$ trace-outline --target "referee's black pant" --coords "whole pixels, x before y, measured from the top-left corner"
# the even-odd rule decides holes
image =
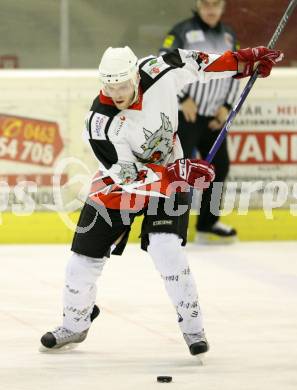
[[[208,124],[213,118],[198,115],[195,123],[186,121],[182,112],[179,110],[179,122],[178,133],[184,153],[184,157],[189,158],[193,158],[193,152],[195,148],[199,151],[202,159],[205,159],[220,131],[213,131],[209,129]],[[211,184],[209,188],[203,191],[200,210],[196,225],[196,230],[201,231],[207,231],[218,221],[219,217],[211,213],[210,208],[211,195],[213,186]],[[216,177],[215,182],[224,182],[228,173],[230,163],[227,148],[227,141],[225,139],[216,154],[212,162],[215,167]]]

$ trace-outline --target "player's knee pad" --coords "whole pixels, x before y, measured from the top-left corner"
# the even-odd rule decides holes
[[[184,269],[188,267],[188,263],[185,254],[181,245],[182,240],[176,234],[170,233],[149,233],[149,239],[150,243],[148,247],[148,252],[153,259],[155,266],[162,276],[177,274],[181,273]]]
[[[82,282],[87,281],[91,283],[95,281],[101,273],[107,259],[108,258],[93,258],[75,253],[73,253],[67,265],[66,270],[66,276],[67,280],[78,280]]]

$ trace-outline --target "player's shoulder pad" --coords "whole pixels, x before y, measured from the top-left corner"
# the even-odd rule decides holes
[[[94,100],[93,102],[90,110],[94,112],[96,112],[105,115],[109,117],[113,117],[118,114],[119,111],[115,106],[101,103],[99,99],[99,96],[97,96]]]
[[[101,103],[98,96],[94,100],[86,119],[86,129],[89,134],[89,139],[100,140],[108,140],[108,130],[113,119],[117,115],[119,111],[115,106],[107,105]]]
[[[164,56],[154,57],[149,57],[140,63],[139,68],[139,72],[141,80],[141,84],[144,92],[155,83],[169,71],[175,68],[184,66],[180,57],[178,50],[174,50],[173,52],[162,55]]]
[[[162,56],[158,57],[151,57],[147,59],[144,62],[143,61],[139,67],[140,73],[144,73],[150,77],[151,79],[155,79],[161,75],[165,72],[169,70],[170,66],[170,65],[165,62]]]
[[[141,80],[141,85],[144,92],[160,79],[166,72],[170,70],[171,67],[164,61],[162,56],[156,57],[151,56],[142,61],[139,66],[139,72]]]

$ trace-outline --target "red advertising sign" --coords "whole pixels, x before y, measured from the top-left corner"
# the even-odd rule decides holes
[[[63,148],[63,141],[61,137],[59,127],[56,122],[52,122],[22,117],[0,114],[0,159],[49,167],[53,165],[57,157]]]
[[[231,162],[234,164],[296,164],[297,160],[297,132],[287,131],[241,131],[232,131],[229,136],[228,145]]]

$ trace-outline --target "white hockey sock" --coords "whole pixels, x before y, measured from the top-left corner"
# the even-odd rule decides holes
[[[179,325],[183,333],[195,333],[200,332],[203,328],[203,322],[201,310],[199,304],[196,284],[190,270],[184,249],[181,245],[181,240],[176,234],[166,233],[149,233],[149,239],[150,243],[148,247],[148,252],[152,258],[156,267],[164,281],[165,287],[170,298],[178,313],[178,317]]]
[[[80,332],[90,327],[90,315],[94,306],[97,292],[96,281],[101,273],[107,258],[93,258],[73,253],[67,265],[66,270],[65,284],[63,298],[63,310],[64,314],[63,321],[63,326],[75,332]]]

